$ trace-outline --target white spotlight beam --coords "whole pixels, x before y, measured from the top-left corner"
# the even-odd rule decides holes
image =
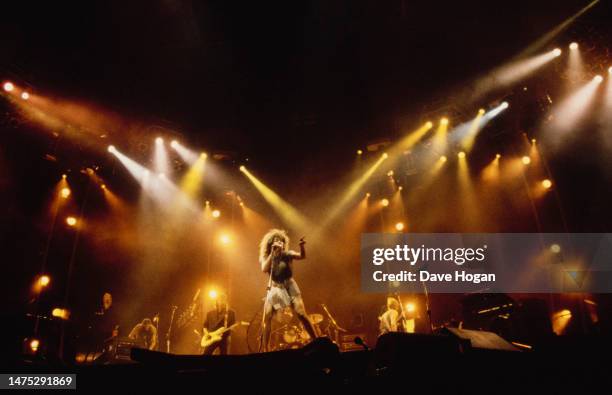
[[[589,106],[593,101],[597,87],[600,85],[603,79],[601,76],[597,76],[573,93],[552,110],[552,118],[546,128],[549,133],[549,137],[557,136],[553,140],[553,142],[559,143],[564,135],[572,130],[585,115]]]
[[[506,87],[523,79],[548,63],[561,55],[562,51],[557,49],[538,55],[526,59],[518,60],[495,69],[476,82],[473,93],[472,93],[474,100],[494,90],[502,87]]]
[[[449,139],[452,144],[460,143],[465,149],[470,150],[475,139],[480,130],[481,130],[494,118],[500,114],[510,106],[507,102],[504,102],[482,115],[478,115],[473,119],[459,125],[450,132]]]
[[[193,151],[185,147],[177,141],[172,141],[171,146],[179,155],[183,161],[191,165],[193,165],[198,159],[200,156]]]
[[[154,167],[154,170],[158,173],[168,174],[170,167],[168,161],[168,157],[166,149],[162,138],[158,137],[155,141]]]

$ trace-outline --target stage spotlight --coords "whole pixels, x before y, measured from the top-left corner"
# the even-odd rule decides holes
[[[383,159],[387,159],[388,158],[388,154],[387,153],[383,153],[382,158]]]
[[[463,151],[462,151],[458,153],[458,158],[462,159],[466,157],[466,153]]]
[[[6,92],[10,92],[14,90],[14,86],[13,83],[7,81],[3,84],[3,88]]]
[[[200,158],[203,159],[207,159],[207,153],[203,152],[201,153],[200,154]]]
[[[398,190],[401,191],[403,190],[403,187],[402,186],[398,186]]]
[[[74,227],[77,223],[77,219],[74,217],[72,216],[70,216],[66,218],[66,222],[68,226]]]
[[[442,155],[439,159],[439,161],[443,163],[447,161],[447,157],[444,155]]]
[[[612,74],[612,67],[611,65],[608,69],[608,72]]]
[[[52,310],[52,316],[64,320],[68,320],[70,313],[67,309],[59,308],[58,309],[57,307]]]
[[[246,170],[245,166],[241,165],[239,168],[239,169],[241,172],[245,172]]]
[[[51,280],[49,276],[47,275],[43,275],[39,277],[38,281],[38,285],[41,287],[47,287],[50,283]]]
[[[106,190],[106,186],[107,185],[103,184],[101,185],[101,189]]]
[[[601,83],[603,81],[603,77],[601,75],[597,75],[592,79],[597,83]]]
[[[113,153],[117,152],[116,151],[115,147],[113,145],[109,145],[108,148],[108,152]]]
[[[67,187],[65,187],[61,189],[60,194],[62,198],[66,199],[70,196],[71,192],[71,190]]]
[[[502,158],[501,157],[501,154],[497,153],[499,154],[496,154],[495,158],[498,159]]]
[[[576,42],[572,42],[569,46],[570,50],[574,50],[578,49],[578,44]]]
[[[365,197],[366,195],[366,198],[368,198],[372,195],[369,193],[370,192],[366,193]]]
[[[159,137],[158,136],[155,140],[156,143],[159,144],[163,144],[163,138]]]
[[[509,103],[505,101],[502,103],[501,104],[501,109],[507,109],[509,107]]]
[[[556,57],[560,56],[562,54],[562,50],[558,48],[554,50],[553,51],[553,55]]]
[[[357,151],[357,155],[362,155],[363,153],[364,152],[360,149],[358,150]]]
[[[229,235],[227,234],[222,234],[219,238],[219,239],[221,243],[226,245],[230,243],[231,241],[231,239]]]
[[[444,118],[441,119],[440,122],[441,125],[448,125],[449,121],[448,119],[444,117]]]
[[[385,198],[381,200],[381,204],[384,208],[385,207],[389,206],[389,200]]]
[[[547,179],[546,179],[542,181],[542,186],[546,189],[547,189],[551,188],[552,184],[551,180]]]
[[[176,149],[178,146],[178,142],[176,140],[172,140],[170,144],[171,148]]]
[[[479,115],[483,115],[485,114],[485,110],[482,108],[480,108],[478,112]]]
[[[531,162],[531,158],[528,156],[523,156],[521,159],[522,163],[525,165],[529,165]]]
[[[23,93],[22,91],[21,98],[24,100],[28,100],[30,96],[30,94],[26,91],[24,91]]]
[[[209,290],[208,294],[209,298],[214,299],[216,299],[218,296],[218,292],[214,289],[210,289],[212,290]]]
[[[556,254],[560,253],[561,249],[560,245],[558,244],[552,244],[550,247],[550,251],[555,254]]]
[[[221,214],[219,210],[218,209],[214,209],[216,210],[213,210],[211,214],[213,218],[219,218]]]
[[[395,229],[398,231],[402,231],[404,228],[405,227],[403,223],[401,222],[399,222],[395,224]]]
[[[536,140],[534,137],[532,140],[531,138],[531,142],[534,146],[536,144]]]
[[[391,170],[387,172],[387,176],[389,177],[392,177],[394,174],[394,172],[395,171]]]
[[[37,352],[40,346],[40,341],[37,339],[32,339],[29,343],[29,347],[32,352]]]
[[[411,313],[415,312],[416,309],[416,305],[414,303],[408,302],[410,303],[407,303],[405,308],[406,310],[406,312]]]

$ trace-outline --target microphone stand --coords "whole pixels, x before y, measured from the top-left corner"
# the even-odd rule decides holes
[[[429,300],[429,293],[425,281],[421,281],[423,287],[425,299],[426,313],[428,318],[428,322],[431,335],[432,334],[434,333],[434,328],[431,317],[431,312]]]
[[[174,319],[175,313],[178,307],[177,306],[173,306],[170,320],[168,329],[166,333],[166,353],[170,353],[170,342],[172,328]]]
[[[262,349],[264,340],[264,336],[266,329],[266,309],[271,289],[272,283],[272,276],[273,272],[274,260],[270,256],[271,261],[270,266],[268,282],[266,290],[266,295],[264,301],[262,315],[261,330],[259,346],[259,352],[262,352]],[[268,345],[266,343],[266,352]]]

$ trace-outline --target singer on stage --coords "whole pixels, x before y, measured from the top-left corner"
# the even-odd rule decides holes
[[[316,332],[307,315],[301,293],[296,281],[292,278],[292,260],[302,260],[306,258],[305,242],[303,238],[299,241],[300,253],[289,249],[289,238],[285,230],[271,229],[263,238],[260,244],[260,253],[259,258],[262,271],[271,275],[271,286],[268,291],[264,306],[263,331],[263,351],[268,350],[273,315],[284,308],[291,307],[312,339],[316,339]]]

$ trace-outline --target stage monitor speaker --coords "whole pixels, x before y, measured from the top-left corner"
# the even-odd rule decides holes
[[[442,335],[446,335],[457,339],[462,345],[463,351],[474,350],[509,351],[513,352],[520,350],[504,339],[495,333],[486,331],[462,329],[449,327],[445,327],[438,332]]]
[[[368,370],[369,376],[396,376],[400,377],[406,374],[418,374],[443,360],[449,363],[461,356],[461,344],[456,337],[442,335],[416,334],[393,332],[382,335],[378,339],[372,361]]]

